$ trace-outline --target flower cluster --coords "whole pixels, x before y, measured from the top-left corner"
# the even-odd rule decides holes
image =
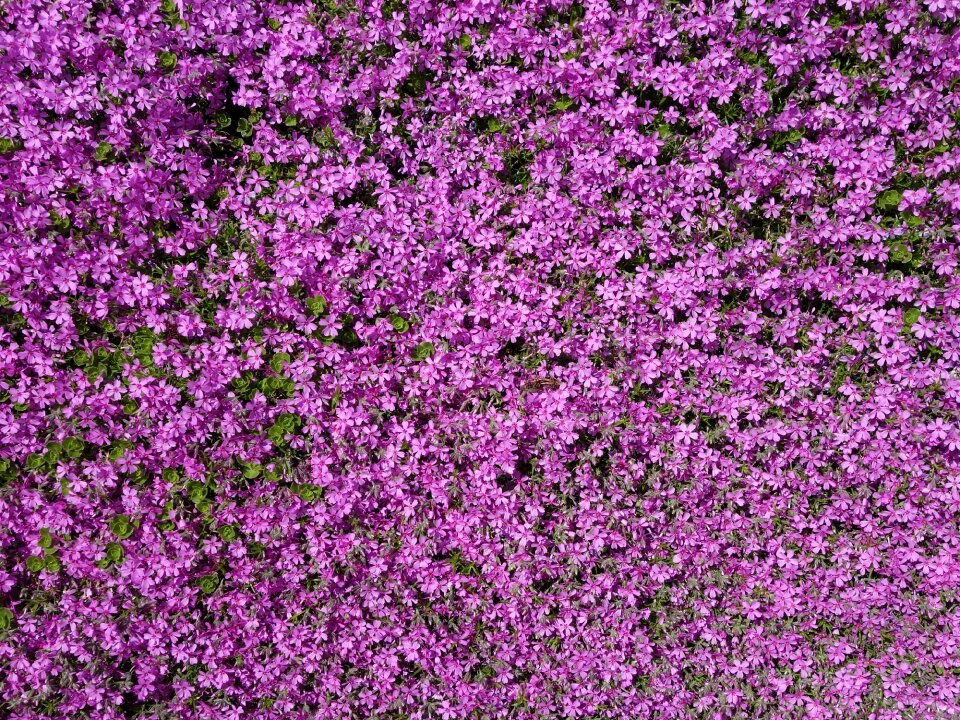
[[[960,1],[940,0],[8,0],[0,25],[0,699],[12,718],[341,719],[424,720],[704,718],[934,718],[960,715]]]

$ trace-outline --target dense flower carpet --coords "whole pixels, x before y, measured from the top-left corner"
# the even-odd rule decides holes
[[[7,0],[0,28],[0,716],[21,719],[285,720],[924,719],[960,717],[960,6],[959,0],[408,0]]]

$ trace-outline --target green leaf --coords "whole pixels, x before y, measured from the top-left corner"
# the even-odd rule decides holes
[[[115,443],[108,453],[108,458],[112,461],[117,461],[125,455],[128,449],[132,448],[132,442],[121,440]]]
[[[69,458],[76,459],[80,458],[84,451],[85,447],[84,441],[78,437],[69,437],[63,441],[62,445],[64,451]]]
[[[890,257],[891,261],[901,264],[909,264],[913,259],[913,254],[904,244],[897,242],[891,248]]]
[[[359,337],[354,329],[349,327],[345,327],[339,331],[335,339],[337,343],[345,347],[356,347],[360,342]]]
[[[47,549],[51,548],[53,544],[53,539],[49,529],[47,528],[41,528],[40,533],[40,537],[39,544],[41,548]]]
[[[195,481],[190,481],[187,486],[187,491],[189,499],[195,504],[199,504],[206,500],[208,493],[208,488],[202,483]]]
[[[95,150],[94,159],[101,163],[105,163],[112,158],[114,150],[112,145],[107,142],[100,142]]]
[[[3,607],[5,608],[0,608],[0,631],[7,631],[13,626],[15,618],[13,613],[10,609]]]
[[[903,313],[903,323],[904,331],[909,331],[913,326],[921,317],[921,311],[917,308],[910,308]]]
[[[399,333],[404,333],[409,329],[410,325],[408,321],[399,314],[392,314],[390,317],[390,322],[394,330]]]
[[[214,574],[210,574],[201,578],[198,584],[202,592],[206,594],[211,594],[216,591],[220,583],[220,579],[218,575]]]
[[[36,453],[32,453],[26,457],[26,465],[27,469],[34,470],[42,468],[45,463],[44,456]]]
[[[286,433],[284,429],[274,424],[267,429],[266,433],[268,438],[274,445],[279,446],[284,445],[286,441]]]
[[[284,368],[284,365],[289,363],[291,361],[291,357],[288,353],[283,352],[275,354],[270,363],[271,368],[276,374],[281,374]]]
[[[12,153],[16,151],[21,147],[19,140],[20,139],[4,137],[0,137],[0,155],[4,155]]]
[[[63,455],[63,449],[61,445],[57,443],[50,443],[47,447],[47,451],[45,455],[45,461],[47,465],[54,467],[59,462]]]
[[[338,145],[331,127],[327,126],[318,133],[314,132],[314,142],[322,149],[332,148]]]
[[[176,54],[166,51],[162,51],[157,54],[157,58],[160,66],[164,71],[170,72],[176,68],[178,60]]]
[[[237,538],[238,534],[236,527],[230,524],[219,527],[218,534],[223,541],[228,543],[233,541]]]
[[[118,515],[111,520],[109,524],[111,532],[119,538],[124,539],[129,538],[133,533],[135,529],[135,525],[127,515]]]
[[[292,413],[281,413],[276,419],[275,423],[286,429],[293,431],[298,428],[299,428],[302,423],[301,419],[299,416]]]
[[[306,502],[313,502],[322,497],[323,492],[323,488],[312,484],[295,484],[290,488],[293,492]]]
[[[34,573],[38,573],[44,568],[45,560],[42,556],[29,556],[26,561],[26,567],[29,572]]]
[[[174,0],[162,0],[160,7],[162,12],[167,15],[178,14],[178,11],[176,6]]]
[[[156,339],[150,331],[139,331],[133,338],[131,343],[135,357],[145,366],[150,367],[153,365],[153,349],[156,342]]]
[[[891,189],[884,192],[878,197],[876,203],[879,210],[886,211],[897,210],[901,200],[901,193],[897,190]]]
[[[271,398],[282,396],[287,396],[290,389],[287,384],[292,382],[283,377],[271,376],[261,380],[259,384],[259,388],[264,395]]]
[[[116,565],[122,564],[125,553],[122,546],[119,543],[111,542],[106,545],[106,558],[109,563],[118,564]]]
[[[432,356],[435,350],[433,342],[423,342],[414,347],[411,356],[414,361],[421,362]]]

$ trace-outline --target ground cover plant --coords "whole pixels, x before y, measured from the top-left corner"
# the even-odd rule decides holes
[[[0,716],[16,718],[339,719],[960,718],[960,256],[960,37],[957,0],[586,0],[315,0],[7,0],[0,8]]]

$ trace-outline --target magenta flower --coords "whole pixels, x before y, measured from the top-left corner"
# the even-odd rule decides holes
[[[22,718],[415,718],[424,720],[706,718],[943,718],[960,716],[960,425],[960,196],[958,8],[948,0],[703,2],[534,0],[482,2],[11,0],[0,22],[0,698],[7,716]]]

